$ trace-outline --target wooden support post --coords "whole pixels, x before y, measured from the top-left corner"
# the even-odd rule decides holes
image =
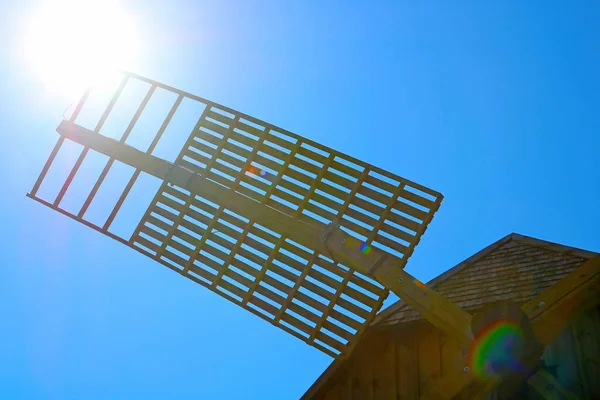
[[[524,304],[521,308],[531,320],[535,335],[542,344],[546,345],[552,342],[578,314],[600,303],[600,255],[585,262],[578,268],[540,295]],[[448,376],[434,386],[422,399],[434,399],[451,398],[470,385],[475,385],[477,390],[468,392],[482,394],[494,389],[502,381],[493,378],[484,383],[477,384],[477,378],[470,373],[466,374],[462,371],[457,371],[455,375]],[[552,399],[557,397],[543,397],[548,395],[547,387],[550,385],[556,389],[552,391],[552,396],[558,393],[566,393],[566,397],[557,398],[576,399],[575,395],[560,386],[546,371],[540,370],[529,379],[528,384],[534,390],[543,398]],[[546,388],[541,394],[539,388]]]
[[[578,400],[577,396],[562,386],[555,377],[545,370],[540,370],[527,381],[529,385],[543,400]]]

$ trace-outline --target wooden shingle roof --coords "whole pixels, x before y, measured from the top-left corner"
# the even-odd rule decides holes
[[[470,313],[493,301],[508,300],[518,303],[522,303],[538,295],[584,262],[598,254],[529,237],[513,233],[487,247],[429,282],[428,285]],[[375,322],[376,326],[395,325],[423,320],[419,313],[403,301],[399,301],[379,314]]]
[[[472,312],[493,301],[508,300],[519,303],[531,299],[557,282],[586,261],[599,254],[592,252],[512,233],[485,248],[427,283],[428,286],[438,291],[467,311]],[[397,329],[424,321],[423,317],[405,302],[400,300],[378,314],[371,329]],[[303,400],[312,399],[346,361],[341,359],[333,361],[302,397]]]

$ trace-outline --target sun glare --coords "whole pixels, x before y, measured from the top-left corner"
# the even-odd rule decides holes
[[[21,48],[28,70],[39,80],[46,90],[57,96],[72,98],[77,96],[88,86],[116,69],[131,69],[139,55],[139,41],[137,28],[131,15],[115,0],[43,0],[26,16]]]

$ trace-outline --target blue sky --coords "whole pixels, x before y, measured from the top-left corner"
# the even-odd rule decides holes
[[[597,159],[600,125],[600,31],[598,2],[456,2],[451,3],[376,2],[158,1],[147,0],[126,4],[140,23],[144,45],[135,72],[238,109],[440,191],[446,198],[406,269],[427,281],[494,241],[514,232],[600,252],[599,219],[600,174]],[[172,398],[297,399],[330,363],[330,357],[124,246],[26,198],[57,137],[55,130],[69,101],[40,92],[40,83],[13,53],[19,38],[18,22],[35,3],[0,1],[0,133],[0,168],[3,172],[0,214],[0,314],[5,322],[0,334],[0,389],[11,398],[38,399]]]

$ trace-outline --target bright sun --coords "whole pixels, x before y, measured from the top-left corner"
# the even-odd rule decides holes
[[[21,48],[28,68],[42,83],[48,91],[61,97],[65,96],[71,98],[78,96],[85,88],[101,76],[117,68],[130,69],[139,55],[140,44],[134,20],[116,0],[43,0],[26,17]]]

